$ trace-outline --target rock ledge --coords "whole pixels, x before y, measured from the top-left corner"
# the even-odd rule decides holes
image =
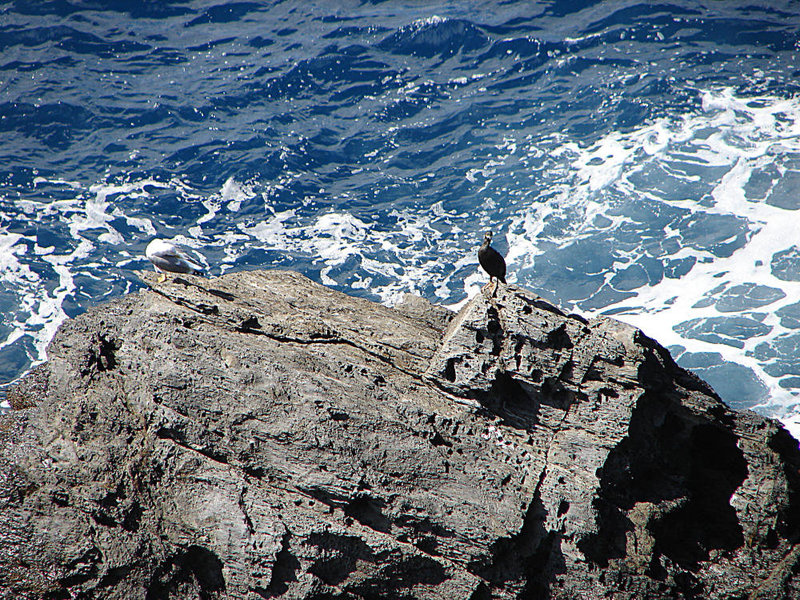
[[[561,598],[799,598],[800,590],[800,453],[794,440],[776,421],[727,408],[706,383],[676,365],[666,350],[639,331],[616,321],[566,315],[526,290],[510,285],[472,299],[457,315],[411,296],[394,309],[332,291],[293,272],[253,271],[206,279],[182,275],[159,285],[152,273],[141,274],[150,289],[110,302],[64,324],[49,347],[49,361],[33,370],[8,396],[17,410],[0,418],[0,598],[206,599],[211,598],[418,598],[422,599]]]

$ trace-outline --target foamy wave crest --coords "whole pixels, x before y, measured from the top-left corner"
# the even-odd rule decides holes
[[[517,215],[508,238],[514,251],[508,255],[524,278],[540,283],[546,291],[550,279],[574,279],[583,285],[551,286],[562,294],[558,299],[587,311],[614,314],[671,347],[681,363],[707,377],[730,404],[743,407],[758,402],[761,410],[783,416],[789,424],[798,408],[800,368],[796,367],[800,344],[800,241],[797,231],[800,172],[800,100],[764,96],[741,98],[728,89],[702,92],[702,109],[679,119],[664,119],[628,132],[612,132],[588,148],[563,142],[550,152],[572,174],[551,191],[552,202]],[[573,262],[561,261],[561,254],[571,254]]]
[[[103,299],[127,292],[136,284],[126,266],[141,261],[139,246],[155,235],[156,230],[143,205],[151,195],[151,190],[168,186],[150,179],[120,184],[98,184],[85,188],[76,182],[55,179],[35,178],[30,198],[4,199],[0,204],[0,297],[2,317],[0,325],[0,362],[8,372],[17,372],[46,358],[46,347],[58,327],[66,318]]]
[[[272,209],[270,215],[255,222],[239,224],[239,230],[251,238],[226,260],[237,263],[242,255],[260,249],[292,256],[295,264],[309,261],[312,271],[318,270],[322,284],[348,289],[366,290],[386,304],[395,304],[407,291],[427,295],[431,285],[433,294],[442,299],[451,298],[451,288],[460,284],[454,280],[453,263],[442,264],[441,254],[460,254],[457,241],[442,231],[451,229],[453,215],[444,213],[439,206],[430,217],[403,211],[394,211],[391,227],[383,223],[368,222],[349,213],[330,211],[310,217],[299,216],[294,209],[278,212]],[[468,268],[476,260],[467,257],[455,262],[456,272]]]
[[[55,287],[45,286],[40,275],[27,264],[26,256],[33,253],[47,258],[49,249],[40,247],[31,239],[16,233],[1,233],[0,238],[0,266],[3,313],[0,344],[0,352],[9,362],[21,366],[27,362],[39,360],[57,327],[67,317],[60,305],[64,299],[74,288],[74,282],[68,269],[52,257],[54,269],[58,277],[58,283]],[[78,253],[86,249],[76,249]]]

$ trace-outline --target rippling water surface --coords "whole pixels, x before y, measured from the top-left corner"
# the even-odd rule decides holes
[[[793,2],[366,2],[58,1],[0,3],[0,382],[10,382],[45,357],[46,344],[64,318],[142,286],[134,271],[149,268],[142,251],[154,235],[173,239],[200,252],[212,275],[250,268],[287,268],[346,292],[389,303],[408,291],[451,306],[462,302],[485,282],[474,254],[484,230],[491,228],[509,264],[510,278],[569,310],[616,315],[670,346],[679,363],[697,371],[735,408],[749,407],[800,425],[800,167],[800,8]]]

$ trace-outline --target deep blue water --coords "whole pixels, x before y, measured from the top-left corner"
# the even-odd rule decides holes
[[[729,404],[793,419],[800,387],[800,237],[796,230],[800,191],[800,6],[791,2],[349,2],[77,1],[5,2],[0,7],[0,383],[12,381],[45,356],[45,345],[62,319],[141,286],[134,271],[149,268],[143,248],[157,235],[199,250],[212,275],[250,268],[290,268],[349,293],[391,303],[408,290],[449,306],[461,302],[485,281],[474,254],[483,232],[490,227],[509,264],[510,279],[573,311],[614,314],[668,344],[681,363],[706,377]]]

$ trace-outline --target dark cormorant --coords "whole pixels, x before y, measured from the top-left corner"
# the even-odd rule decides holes
[[[492,238],[492,232],[488,231],[485,235],[483,243],[478,251],[478,256],[479,262],[482,267],[490,276],[490,283],[494,277],[505,284],[506,265],[503,256],[490,246]]]

